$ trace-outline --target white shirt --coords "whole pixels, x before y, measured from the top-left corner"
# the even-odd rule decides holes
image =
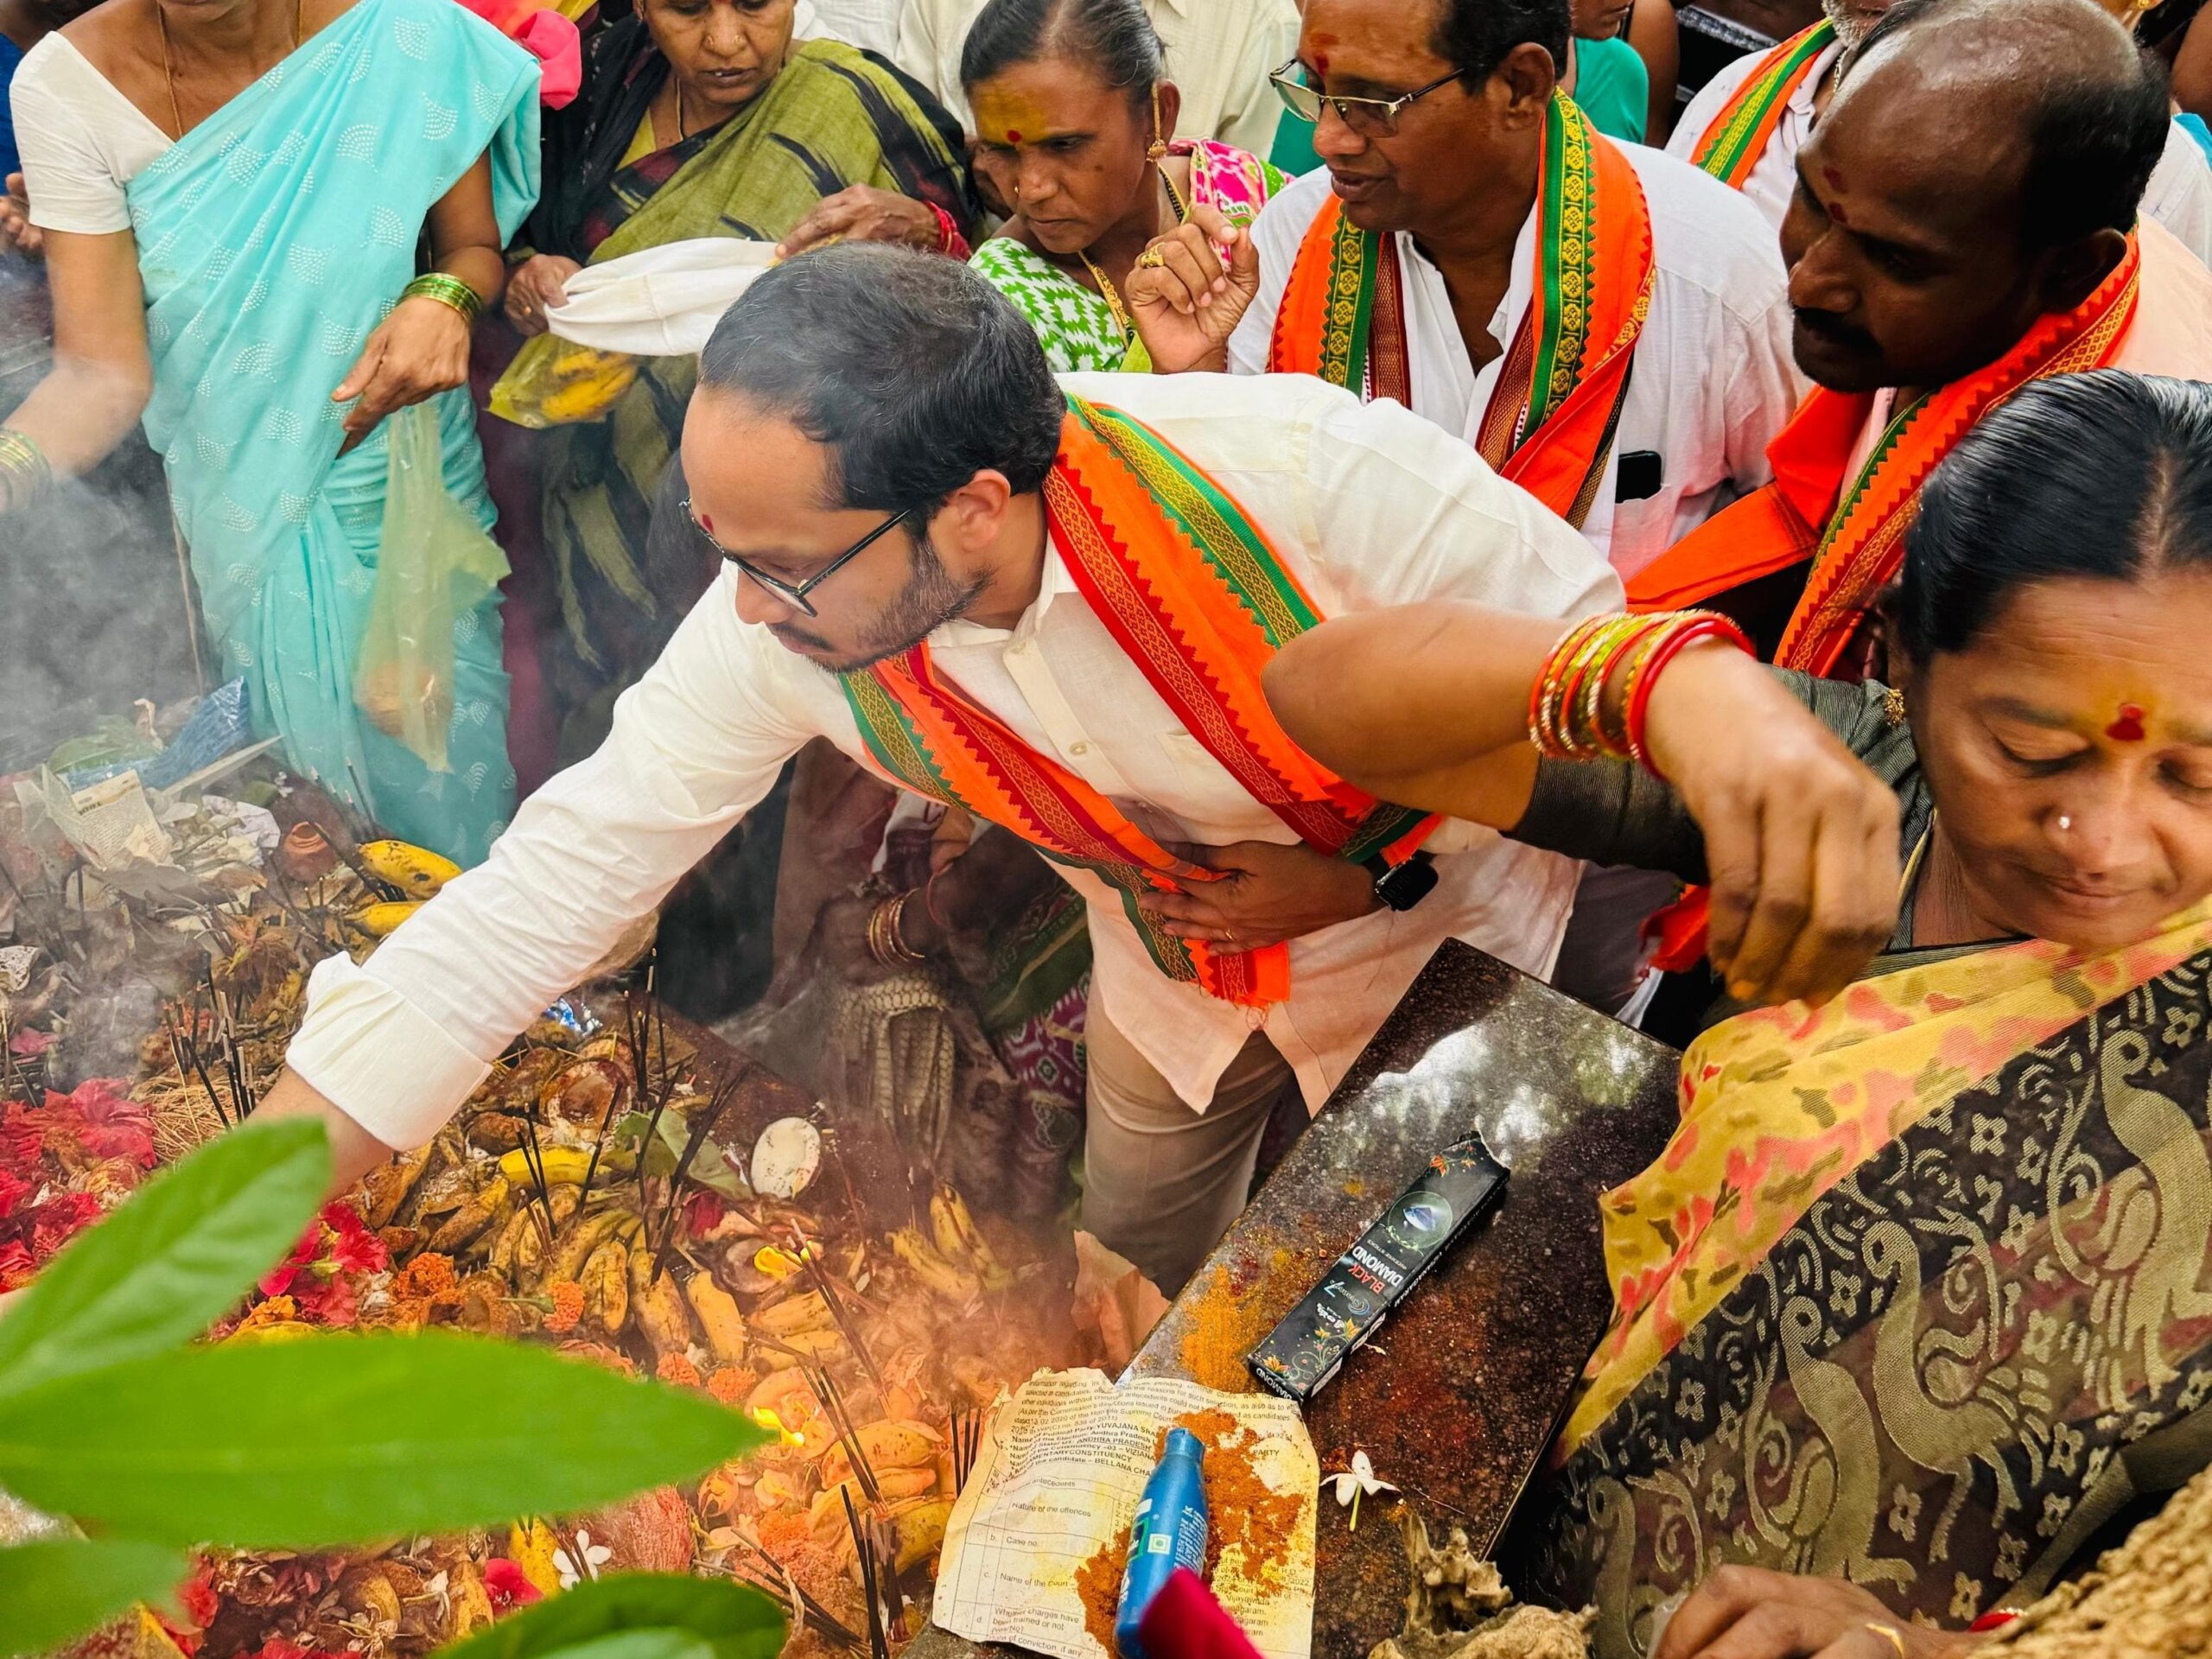
[[[2212,264],[2212,168],[2203,151],[2180,125],[2170,123],[2164,148],[2148,182],[2141,205],[2142,213],[2162,225],[2201,259]],[[1791,92],[1769,143],[1743,183],[1742,192],[1778,232],[1797,188],[1796,156],[1812,132],[1815,96],[1843,49],[1833,44],[1815,60],[1814,68]],[[1756,52],[1724,67],[1689,103],[1667,147],[1668,153],[1688,162],[1726,103],[1751,76],[1766,54]]]
[[[900,0],[798,0],[793,31],[798,39],[830,38],[893,58],[896,48]]]
[[[817,734],[857,758],[864,750],[837,679],[737,619],[727,574],[696,607],[650,673],[619,701],[607,743],[525,802],[486,864],[458,879],[360,967],[337,957],[315,969],[308,1016],[289,1053],[294,1070],[388,1146],[419,1145],[458,1109],[514,1033],[566,990],[768,791],[785,760]],[[1258,524],[1325,613],[1448,596],[1561,618],[1618,607],[1621,585],[1580,539],[1456,439],[1389,403],[1370,406],[1313,378],[1096,375],[1063,377],[1070,391],[1127,410],[1208,473]],[[1411,912],[1380,911],[1292,942],[1290,998],[1261,1015],[1166,978],[1149,959],[1115,891],[1082,872],[1061,872],[1088,899],[1096,1005],[1197,1110],[1257,1024],[1296,1070],[1309,1103],[1324,1100],[1443,939],[1457,936],[1535,974],[1548,972],[1572,899],[1578,866],[1469,824],[1440,829],[1437,889]],[[1039,597],[1010,632],[955,621],[929,639],[938,667],[1026,742],[1082,777],[1152,833],[1200,844],[1294,839],[1184,728],[1095,616],[1049,550]]]
[[[33,224],[44,229],[86,234],[110,233],[131,228],[124,187],[172,146],[174,141],[105,78],[61,33],[49,33],[26,54],[9,89]]]
[[[1764,451],[1808,390],[1792,360],[1785,276],[1774,233],[1746,203],[1708,176],[1651,149],[1623,145],[1642,181],[1651,215],[1656,268],[1650,309],[1637,342],[1618,430],[1583,533],[1627,579],[1713,512],[1770,479]],[[1397,233],[1414,412],[1473,444],[1507,357],[1503,350],[1478,372],[1460,332],[1442,275],[1407,232]],[[1266,206],[1252,232],[1261,263],[1260,292],[1230,341],[1230,366],[1239,374],[1262,372],[1289,272],[1306,230],[1332,194],[1325,168],[1294,181]],[[1490,325],[1493,340],[1508,347],[1534,302],[1534,211],[1515,249],[1510,284]],[[1661,487],[1647,499],[1616,504],[1620,459],[1641,451],[1661,457]]]
[[[1300,19],[1294,0],[1143,0],[1164,48],[1166,73],[1182,96],[1175,137],[1219,139],[1266,158],[1283,108],[1267,76],[1294,54]],[[972,117],[960,78],[961,59],[968,32],[986,0],[903,0],[895,61],[933,92],[940,102],[972,133]]]

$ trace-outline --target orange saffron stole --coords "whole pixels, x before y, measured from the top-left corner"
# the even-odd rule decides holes
[[[1649,207],[1632,164],[1622,149],[1594,130],[1573,101],[1560,94],[1548,109],[1540,168],[1532,302],[1506,358],[1484,413],[1477,447],[1493,467],[1579,528],[1588,514],[1609,461],[1634,347],[1649,312],[1656,270]],[[1393,397],[1409,404],[1409,365],[1394,237],[1357,230],[1332,198],[1308,229],[1293,265],[1270,345],[1271,372],[1310,373],[1373,398]]]
[[[2139,296],[2140,249],[2132,236],[2126,256],[2090,296],[2072,311],[2043,316],[2012,350],[1980,372],[1930,393],[1897,412],[1853,480],[1845,474],[1873,406],[1873,397],[1815,390],[1768,448],[1776,481],[1707,520],[1630,582],[1632,608],[1661,611],[1699,604],[1811,556],[1808,579],[1776,654],[1779,664],[1826,676],[1843,660],[1877,596],[1901,567],[1904,539],[1916,514],[1921,486],[1960,438],[2006,397],[2035,379],[2109,365],[2134,316]]]
[[[1320,620],[1320,613],[1256,527],[1218,486],[1156,435],[1116,410],[1071,399],[1059,454],[1045,487],[1052,543],[1085,601],[1189,732],[1254,796],[1316,849],[1358,862],[1379,855],[1394,864],[1411,856],[1439,820],[1376,800],[1321,768],[1284,734],[1262,694],[1261,674],[1278,647]],[[1088,869],[1122,892],[1126,911],[1161,970],[1232,1003],[1266,1007],[1289,994],[1288,947],[1227,952],[1161,932],[1144,918],[1142,897],[1219,878],[1167,851],[1075,772],[1034,750],[933,670],[925,644],[842,681],[870,758],[896,783],[968,810],[1022,836],[1057,861]]]
[[[1694,165],[1740,191],[1762,157],[1795,92],[1836,38],[1834,24],[1825,19],[1772,48],[1714,118],[1694,148]]]

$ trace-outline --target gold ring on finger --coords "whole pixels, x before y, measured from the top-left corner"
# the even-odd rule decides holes
[[[1865,1627],[1871,1632],[1885,1639],[1893,1649],[1897,1659],[1906,1659],[1907,1651],[1902,1633],[1896,1627],[1884,1624],[1869,1622]]]
[[[1147,246],[1135,262],[1137,267],[1154,269],[1164,268],[1166,263],[1166,255],[1162,248],[1156,245]]]

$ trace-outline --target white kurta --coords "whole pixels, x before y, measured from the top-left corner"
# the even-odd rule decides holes
[[[1625,145],[1650,207],[1656,268],[1651,306],[1638,342],[1615,444],[1583,533],[1627,579],[1716,510],[1770,480],[1764,449],[1808,389],[1792,362],[1785,275],[1774,232],[1738,194],[1694,168],[1644,146]],[[1534,302],[1534,211],[1515,250],[1511,283],[1490,325],[1501,352],[1478,372],[1463,339],[1442,275],[1407,232],[1397,234],[1414,412],[1472,445],[1515,334]],[[1261,214],[1252,232],[1262,264],[1260,292],[1230,340],[1230,368],[1240,374],[1262,372],[1289,272],[1306,230],[1332,194],[1325,169],[1294,181]],[[1659,457],[1660,487],[1647,498],[1616,503],[1620,459],[1639,452]]]
[[[838,680],[737,619],[727,573],[685,620],[654,668],[620,699],[607,744],[525,802],[486,864],[458,879],[360,967],[334,957],[314,972],[308,1014],[289,1054],[291,1067],[388,1146],[419,1145],[456,1110],[514,1034],[577,980],[768,791],[786,759],[818,734],[858,758],[864,749]],[[1581,616],[1620,605],[1620,583],[1566,525],[1491,473],[1465,444],[1389,404],[1370,407],[1313,378],[1102,375],[1064,376],[1071,391],[1123,409],[1156,430],[1243,506],[1326,614],[1448,596],[1548,616]],[[1167,978],[1153,964],[1114,890],[1080,873],[1068,877],[1088,900],[1096,1004],[1194,1109],[1204,1110],[1220,1074],[1260,1022],[1316,1104],[1333,1088],[1440,943],[1455,936],[1539,975],[1551,967],[1575,887],[1576,865],[1471,825],[1446,824],[1435,841],[1439,887],[1411,912],[1380,911],[1292,942],[1290,999],[1260,1015]],[[956,621],[930,637],[942,672],[1027,743],[1083,778],[1153,834],[1200,844],[1294,839],[1183,727],[1088,607],[1048,547],[1041,594],[1011,631]]]
[[[1143,0],[1164,48],[1166,73],[1181,94],[1181,113],[1172,137],[1217,139],[1266,157],[1284,111],[1267,76],[1295,54],[1300,14],[1293,0]],[[986,0],[903,0],[895,60],[931,90],[947,110],[972,131],[972,118],[961,81],[960,65],[966,36]]]

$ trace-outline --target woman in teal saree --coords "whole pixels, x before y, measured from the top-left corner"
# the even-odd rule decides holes
[[[247,677],[257,727],[283,739],[286,760],[393,832],[467,862],[481,859],[512,809],[496,594],[456,619],[448,770],[434,772],[356,706],[353,671],[376,575],[389,461],[385,415],[417,403],[435,408],[445,489],[481,524],[491,519],[465,382],[470,321],[505,280],[499,249],[537,197],[537,64],[526,53],[450,0],[110,1],[26,58],[39,130],[25,156],[33,220],[44,224],[56,308],[56,371],[0,428],[0,484],[10,504],[37,493],[48,470],[81,471],[138,412],[167,468],[173,506],[224,672]]]

